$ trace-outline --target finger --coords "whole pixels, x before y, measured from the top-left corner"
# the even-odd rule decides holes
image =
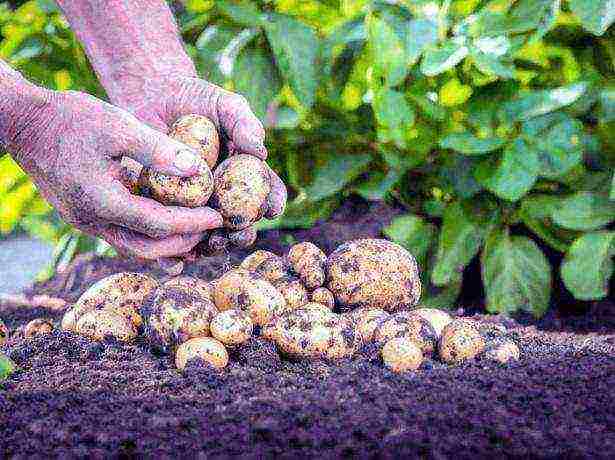
[[[167,238],[159,239],[153,239],[128,229],[113,225],[101,230],[101,237],[111,245],[116,248],[118,252],[124,255],[149,260],[153,260],[178,256],[189,252],[192,248],[198,244],[202,237],[202,234],[185,235],[174,235]]]
[[[161,238],[177,234],[187,234],[200,233],[223,226],[222,216],[216,211],[208,207],[194,208],[188,208],[173,206],[165,206],[151,199],[130,194],[123,186],[116,186],[104,192],[98,214],[102,218],[114,224],[125,227],[153,238]]]
[[[143,124],[134,125],[135,139],[128,146],[128,151],[120,152],[125,156],[129,157],[144,166],[148,166],[162,173],[175,176],[189,177],[204,172],[209,169],[205,161],[197,151],[174,139]]]
[[[267,165],[270,175],[271,190],[268,199],[268,209],[264,216],[268,219],[273,219],[283,214],[287,200],[287,190],[285,185],[276,173]]]
[[[251,154],[263,160],[267,158],[268,153],[264,144],[265,132],[263,125],[252,111],[246,99],[242,96],[232,93],[225,92],[218,100],[218,112],[219,122],[222,128],[238,150],[244,153]]]

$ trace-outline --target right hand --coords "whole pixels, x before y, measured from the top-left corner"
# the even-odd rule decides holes
[[[222,226],[222,218],[217,212],[207,207],[193,209],[163,205],[150,199],[134,195],[122,184],[122,168],[119,161],[125,156],[168,175],[193,176],[206,165],[199,155],[184,145],[149,127],[127,112],[83,93],[45,91],[40,101],[23,112],[9,141],[17,161],[30,176],[42,195],[54,206],[64,220],[90,235],[102,237],[122,254],[142,259],[157,259],[178,256],[188,253],[201,239],[206,231]]]

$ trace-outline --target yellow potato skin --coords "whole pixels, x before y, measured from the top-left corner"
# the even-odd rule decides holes
[[[183,370],[191,359],[195,358],[199,358],[219,369],[223,369],[227,366],[229,359],[228,353],[222,342],[210,337],[197,337],[189,340],[180,345],[176,351],[175,362],[178,369]]]
[[[281,293],[270,283],[257,273],[242,269],[235,269],[228,272],[217,280],[214,290],[214,298],[217,308],[221,311],[232,309],[240,309],[248,312],[254,324],[261,326],[268,324],[275,318],[281,315],[287,309],[286,302]]]
[[[287,262],[283,258],[276,256],[267,258],[257,265],[254,271],[264,277],[268,281],[272,283],[284,278],[291,276],[290,267]]]
[[[45,318],[37,318],[27,323],[23,328],[22,332],[24,337],[27,338],[33,337],[37,335],[41,335],[48,334],[52,333],[54,329],[54,325],[52,320]]]
[[[390,316],[387,312],[381,309],[362,309],[361,313],[355,320],[355,328],[358,335],[364,343],[369,343],[374,341],[374,334],[381,321],[382,321]]]
[[[386,342],[381,351],[381,355],[385,366],[394,372],[401,373],[418,369],[423,361],[423,354],[419,346],[411,339],[407,337],[397,337]]]
[[[315,289],[311,294],[309,299],[313,302],[318,303],[324,305],[332,311],[335,305],[335,300],[333,295],[331,291],[326,288],[323,287]]]
[[[232,156],[220,164],[214,171],[214,189],[211,199],[211,205],[220,212],[223,218],[225,227],[235,230],[241,230],[260,220],[266,210],[266,201],[271,189],[271,182],[269,172],[264,162],[254,156],[242,154]]]
[[[288,259],[293,269],[299,276],[306,288],[311,289],[322,287],[325,282],[325,268],[326,256],[322,250],[312,243],[308,242],[303,242],[293,245],[290,249],[288,255]]]
[[[235,309],[231,309],[219,313],[213,318],[210,326],[211,330],[211,335],[222,343],[227,346],[235,346],[246,342],[252,336],[253,330],[253,322],[247,313],[241,310]]]
[[[326,265],[327,286],[333,293],[337,302],[349,308],[367,307],[372,308],[381,308],[389,312],[408,310],[419,302],[421,291],[421,285],[417,263],[413,256],[400,246],[387,240],[377,239],[363,239],[349,242],[340,246],[328,257]]]
[[[298,278],[294,277],[285,277],[272,282],[273,286],[280,292],[286,301],[287,309],[293,310],[301,307],[309,302],[309,295],[307,290]]]
[[[420,316],[429,322],[436,332],[438,339],[441,335],[443,330],[453,319],[448,313],[442,310],[434,308],[418,308],[410,311],[412,312],[410,313]]]
[[[137,336],[137,331],[134,325],[125,317],[112,311],[106,310],[93,310],[83,315],[76,324],[75,332],[97,341],[101,341],[110,336],[122,342],[132,342]]]
[[[202,297],[207,299],[213,302],[213,285],[211,282],[188,276],[177,276],[179,277],[172,278],[162,284],[164,288],[177,288],[195,292]]]
[[[278,257],[277,255],[269,251],[263,250],[257,250],[245,258],[241,263],[239,267],[250,271],[254,271],[262,261],[271,257]]]
[[[443,361],[449,364],[458,364],[469,359],[473,359],[484,350],[486,345],[484,338],[480,335],[479,326],[475,321],[464,319],[455,319],[443,329],[438,348],[440,357]]]
[[[139,187],[145,194],[150,196],[157,201],[168,206],[179,206],[193,208],[205,206],[212,194],[214,185],[212,172],[207,169],[194,176],[188,177],[169,176],[147,167],[142,170],[139,180]]]
[[[219,152],[220,142],[219,135],[214,123],[206,117],[201,115],[191,114],[180,117],[172,126],[169,133],[170,137],[191,147],[201,154],[202,158],[206,161],[209,167],[213,169],[217,162]]]
[[[406,337],[411,339],[420,347],[422,352],[426,354],[431,354],[437,346],[437,337],[435,331],[428,321],[421,317],[410,312],[398,312],[380,321],[374,331],[373,339],[382,345],[391,339],[397,337]]]
[[[492,347],[485,352],[485,358],[504,364],[510,361],[518,361],[520,357],[520,352],[518,347],[512,340],[507,340]]]
[[[83,315],[94,310],[106,310],[115,312],[129,319],[137,329],[143,324],[140,309],[146,299],[159,285],[158,281],[146,275],[126,272],[114,274],[99,281],[89,288],[65,314],[62,320],[61,326],[63,330],[75,331],[76,324]]]
[[[4,343],[5,343],[9,336],[9,332],[8,328],[0,318],[0,346]]]

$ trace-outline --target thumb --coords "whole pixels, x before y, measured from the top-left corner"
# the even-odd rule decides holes
[[[153,129],[148,126],[143,125],[139,133],[139,137],[134,148],[123,154],[137,161],[143,165],[165,174],[176,176],[182,176],[186,177],[209,171],[209,168],[207,164],[197,151],[182,143],[173,139],[167,135]]]

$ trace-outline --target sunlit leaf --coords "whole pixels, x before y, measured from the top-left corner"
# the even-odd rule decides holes
[[[597,230],[605,226],[615,220],[615,202],[611,201],[607,196],[591,192],[578,192],[562,200],[560,207],[554,210],[552,215],[555,222],[566,229],[586,231]]]
[[[513,121],[517,120],[521,121],[552,112],[573,103],[587,91],[587,83],[576,83],[566,86],[560,87],[555,89],[529,92],[520,96],[514,100],[506,104],[503,109],[503,113],[507,120]]]
[[[578,16],[585,28],[596,35],[603,35],[609,27],[615,20],[615,0],[569,0],[570,7],[573,13]]]
[[[409,214],[395,217],[388,226],[384,228],[383,232],[388,238],[404,247],[416,258],[420,265],[425,265],[427,253],[431,245],[437,229],[431,224],[416,215]]]
[[[425,52],[421,66],[421,71],[428,76],[434,76],[444,72],[454,67],[464,59],[468,54],[469,50],[467,46],[449,40],[438,47],[429,47]]]
[[[388,89],[384,89],[376,94],[374,98],[373,106],[376,118],[380,129],[378,133],[380,138],[383,142],[392,141],[399,147],[404,147],[406,144],[406,131],[415,123],[415,111],[409,104],[402,93]]]
[[[371,156],[368,154],[337,154],[331,156],[325,164],[316,168],[313,174],[314,181],[304,190],[310,201],[317,201],[335,194],[341,190],[349,183],[358,177],[364,171],[366,166],[371,162]]]
[[[441,140],[440,147],[454,150],[465,155],[470,155],[474,156],[479,155],[484,155],[499,149],[505,145],[506,141],[505,139],[492,137],[493,138],[478,138],[471,133],[467,132],[455,133],[450,134]]]

